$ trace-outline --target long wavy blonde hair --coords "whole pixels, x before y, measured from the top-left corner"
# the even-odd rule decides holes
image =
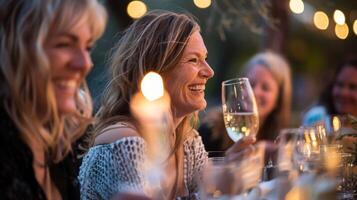
[[[97,120],[94,127],[94,136],[101,134],[105,128],[120,121],[127,122],[132,125],[138,130],[140,130],[139,124],[134,118],[130,110],[130,102],[135,93],[140,90],[140,82],[146,73],[150,71],[154,71],[160,74],[166,83],[165,73],[177,66],[183,54],[184,49],[191,35],[196,31],[200,30],[199,26],[191,15],[157,10],[148,13],[133,23],[124,33],[115,48],[111,58],[110,75],[110,81],[104,92],[101,106],[96,115]],[[197,113],[193,113],[185,117],[175,130],[175,143],[171,155],[175,154],[181,146],[184,139],[189,135],[192,130],[192,122],[197,120]]]
[[[43,147],[52,160],[58,163],[71,149],[71,144],[81,136],[91,119],[92,107],[91,99],[85,81],[81,85],[81,89],[76,96],[77,112],[64,116],[59,113],[51,79],[51,66],[43,47],[46,39],[53,31],[69,30],[86,19],[91,28],[93,41],[98,39],[104,30],[107,16],[103,6],[95,0],[9,0],[0,2],[1,13],[0,18],[1,25],[0,32],[0,87],[2,104],[19,130],[21,138],[28,144],[34,141]]]

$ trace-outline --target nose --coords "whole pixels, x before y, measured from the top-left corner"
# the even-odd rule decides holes
[[[214,76],[214,72],[213,70],[205,60],[203,64],[203,65],[199,73],[200,76],[206,79],[208,79]]]
[[[93,64],[91,59],[89,51],[86,49],[78,49],[75,53],[73,58],[72,63],[71,65],[72,69],[83,71],[84,73],[88,73],[91,68]]]

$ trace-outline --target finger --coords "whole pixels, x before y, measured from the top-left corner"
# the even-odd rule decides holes
[[[238,141],[229,148],[226,152],[227,156],[228,155],[232,153],[241,151],[247,147],[255,142],[255,138],[250,136],[248,136]]]
[[[238,161],[242,160],[247,157],[248,157],[252,154],[256,152],[256,148],[252,145],[250,145],[243,148],[245,149],[237,152],[233,152],[227,155],[226,158],[228,162],[234,161]]]

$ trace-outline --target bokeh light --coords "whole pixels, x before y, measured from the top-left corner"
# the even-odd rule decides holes
[[[193,0],[193,2],[197,7],[202,8],[207,8],[211,5],[212,1],[210,0]]]
[[[304,4],[302,0],[290,0],[289,5],[290,8],[293,13],[300,14],[304,11]]]
[[[145,75],[141,83],[141,90],[144,97],[150,101],[152,101],[161,98],[164,94],[164,87],[162,77],[158,74],[154,72],[149,72],[149,73]]]
[[[141,1],[132,1],[128,4],[127,8],[127,12],[129,16],[135,19],[137,19],[143,16],[147,11],[147,7],[145,3]]]
[[[354,20],[353,26],[353,30],[356,36],[357,34],[357,20]]]
[[[335,32],[336,36],[340,39],[346,39],[348,35],[349,31],[349,29],[347,25],[348,24],[344,24],[342,25],[336,24],[335,28]]]
[[[329,19],[328,17],[325,13],[321,11],[317,11],[314,15],[313,22],[314,20],[314,24],[318,29],[322,30],[326,30],[329,24]]]
[[[342,25],[345,23],[345,17],[344,13],[340,10],[335,10],[333,16],[334,20],[337,24]]]
[[[211,0],[193,0],[194,4],[199,8],[208,8],[211,4]]]

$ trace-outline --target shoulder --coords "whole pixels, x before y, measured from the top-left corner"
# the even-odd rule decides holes
[[[303,119],[303,124],[306,125],[312,125],[319,121],[323,120],[327,115],[328,115],[325,107],[323,106],[315,106],[311,108],[304,114]]]
[[[124,138],[131,137],[138,137],[140,136],[138,132],[134,127],[129,125],[130,124],[122,123],[116,123],[118,124],[111,125],[107,127],[95,138],[94,145],[109,144],[115,142]]]

